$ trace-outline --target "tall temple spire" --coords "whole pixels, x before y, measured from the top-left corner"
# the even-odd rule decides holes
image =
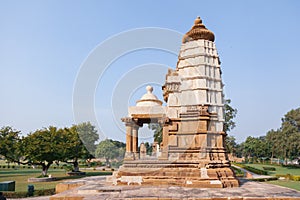
[[[208,40],[214,42],[215,38],[214,33],[207,29],[203,23],[202,25],[202,21],[199,16],[195,19],[194,24],[190,31],[187,32],[184,36],[182,41],[183,43],[194,40],[203,39]]]
[[[135,182],[141,185],[172,185],[192,187],[211,187],[215,188],[228,187],[238,187],[239,183],[230,167],[230,162],[225,147],[224,116],[223,86],[221,74],[221,68],[216,46],[214,42],[215,37],[213,33],[205,28],[200,17],[197,17],[191,30],[187,32],[183,38],[183,43],[180,49],[176,69],[169,69],[163,87],[163,97],[166,102],[166,106],[152,93],[153,87],[147,86],[147,93],[137,102],[136,106],[129,107],[127,117],[121,119],[126,125],[126,152],[124,161],[118,172],[114,174],[115,184],[122,185],[124,180],[128,184]],[[143,150],[139,152],[138,147],[139,127],[149,123],[156,124],[160,127],[157,131],[162,141],[156,145],[151,155],[145,155]]]

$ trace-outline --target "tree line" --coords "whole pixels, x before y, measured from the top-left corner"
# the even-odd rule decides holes
[[[93,158],[96,156],[102,157],[101,150],[103,147],[103,143],[111,142],[115,146],[110,146],[111,157],[110,156],[105,159],[110,159],[113,157],[122,157],[125,148],[125,144],[121,142],[110,140],[105,140],[96,145],[99,138],[97,131],[91,123],[87,122],[71,126],[72,127],[59,128],[52,126],[45,128],[39,129],[25,136],[22,136],[21,132],[9,126],[2,127],[0,130],[0,156],[4,157],[8,162],[12,162],[20,164],[29,165],[41,166],[43,176],[47,175],[48,170],[53,163],[58,164],[61,162],[68,163],[73,165],[73,171],[79,171],[79,159],[83,159],[87,160]]]
[[[247,160],[251,159],[254,160],[261,160],[263,161],[269,159],[273,161],[275,157],[280,163],[280,159],[286,165],[288,160],[299,159],[300,153],[300,108],[296,108],[298,109],[293,109],[286,113],[281,120],[281,124],[280,128],[276,129],[272,129],[267,132],[266,135],[258,137],[248,136],[244,142],[238,144],[233,136],[228,136],[226,139],[226,144],[227,150],[235,156],[239,157],[243,157]]]

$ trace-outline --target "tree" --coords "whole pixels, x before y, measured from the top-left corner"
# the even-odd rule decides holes
[[[296,109],[293,109],[286,114],[282,120],[282,124],[280,129],[282,138],[281,140],[282,142],[281,148],[282,150],[282,157],[284,158],[285,162],[287,162],[287,158],[292,159],[293,159],[299,156],[300,146],[300,108]]]
[[[271,163],[273,162],[273,158],[276,157],[278,158],[280,151],[279,147],[281,142],[280,139],[280,132],[279,130],[275,130],[271,129],[273,130],[268,131],[266,135],[266,143],[270,153],[271,159]]]
[[[61,160],[67,163],[69,163],[73,164],[73,171],[75,172],[79,172],[79,168],[78,159],[83,158],[87,158],[91,155],[90,154],[83,144],[79,137],[79,135],[76,128],[76,125],[71,126],[73,127],[68,128],[64,128],[62,133],[64,138],[68,141],[65,145],[65,150],[61,156]]]
[[[22,148],[25,159],[23,159],[27,162],[22,162],[22,164],[29,164],[38,165],[42,166],[42,176],[46,176],[49,168],[53,162],[62,160],[62,158],[65,154],[67,148],[68,141],[66,137],[64,137],[63,130],[58,128],[51,126],[49,128],[45,128],[40,130],[36,130],[35,132],[30,134],[23,138],[22,143],[23,148]]]
[[[293,159],[299,157],[300,149],[300,108],[296,109],[293,109],[287,113],[286,113],[282,119],[281,127],[277,130],[276,131],[272,130],[268,132],[266,137],[267,143],[270,147],[271,157],[275,157],[283,159],[287,164],[287,159]]]
[[[86,123],[82,123],[77,125],[73,125],[73,126],[69,128],[65,128],[63,132],[68,142],[66,145],[66,151],[64,152],[63,161],[67,163],[72,163],[73,165],[73,171],[77,172],[79,171],[79,167],[78,160],[81,159],[88,159],[92,158],[95,153],[95,143],[98,139],[99,137],[96,130],[94,126],[93,126],[88,122]],[[91,152],[89,152],[88,148],[84,145],[83,141],[88,142],[88,146],[90,150],[94,150]]]
[[[146,152],[147,155],[151,155],[152,153],[152,146],[148,143],[150,142],[145,142]]]
[[[114,141],[110,139],[106,139],[106,140],[101,141],[98,145],[95,152],[96,157],[101,158],[105,158],[106,161],[106,165],[109,166],[110,164],[110,160],[113,159],[123,158],[125,150],[125,146],[124,142],[122,145],[118,142]]]
[[[6,160],[10,161],[11,162],[18,162],[22,156],[20,150],[20,146],[21,140],[20,135],[20,131],[16,130],[15,130],[11,127],[7,126],[0,128],[0,155],[4,156]]]
[[[161,124],[157,123],[150,123],[149,126],[150,129],[154,131],[154,142],[157,142],[159,145],[162,141],[162,134],[163,128]]]
[[[95,154],[96,147],[95,142],[99,140],[99,136],[95,127],[89,122],[86,122],[76,125],[76,130],[78,133],[81,140],[88,151],[93,155]]]
[[[234,136],[227,136],[225,139],[226,148],[227,152],[228,152],[234,156],[236,152],[237,146],[236,140]]]
[[[264,159],[268,157],[269,157],[268,145],[267,145],[265,136],[257,137],[258,138],[250,136],[249,136],[244,143],[244,153],[245,157],[259,158]]]
[[[225,116],[223,117],[225,117],[224,130],[226,132],[228,132],[234,128],[235,128],[236,124],[233,120],[236,116],[237,112],[237,109],[232,108],[230,104],[231,102],[230,98],[225,100],[224,108],[225,112]]]

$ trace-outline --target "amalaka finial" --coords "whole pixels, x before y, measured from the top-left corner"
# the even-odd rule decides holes
[[[202,24],[202,20],[201,20],[200,16],[197,16],[197,17],[194,22],[195,26],[197,24]]]
[[[153,87],[149,85],[146,87],[147,93],[152,93],[153,91]]]
[[[195,19],[194,24],[190,31],[185,34],[182,41],[184,43],[194,40],[197,40],[202,39],[214,42],[215,38],[213,32],[212,32],[206,28],[204,24],[203,24],[201,19],[199,16]]]

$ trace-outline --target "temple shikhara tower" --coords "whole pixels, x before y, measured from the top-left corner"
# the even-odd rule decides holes
[[[215,38],[214,34],[210,31],[202,24],[202,20],[198,17],[190,31],[185,34],[182,41],[182,45],[179,54],[176,69],[169,69],[167,73],[165,83],[162,88],[163,92],[163,98],[167,105],[162,107],[162,103],[153,93],[153,89],[150,85],[146,87],[147,93],[137,102],[136,106],[129,107],[128,112],[128,116],[121,119],[126,127],[126,152],[123,164],[110,180],[116,185],[123,184],[162,185],[177,185],[191,187],[237,187],[239,184],[232,171],[230,165],[225,148],[224,142],[226,135],[224,131],[224,112],[223,89],[219,56],[214,42]],[[138,136],[138,129],[144,124],[157,123],[162,127],[162,143],[153,145],[153,151],[152,155],[146,155],[145,151],[145,147],[142,142],[139,149]]]

